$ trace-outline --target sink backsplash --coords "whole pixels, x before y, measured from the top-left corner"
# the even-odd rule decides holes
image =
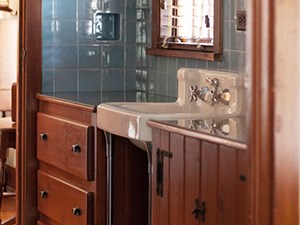
[[[177,71],[178,87],[178,100],[180,104],[188,104],[192,111],[196,111],[214,114],[223,115],[240,116],[245,114],[245,95],[244,78],[243,74],[228,72],[188,68],[182,68]],[[196,95],[193,95],[192,89],[196,88]],[[217,81],[217,84],[212,83]]]

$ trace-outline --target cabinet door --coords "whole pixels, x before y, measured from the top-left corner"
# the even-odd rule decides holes
[[[152,225],[163,225],[167,224],[172,225],[194,225],[198,224],[201,217],[193,215],[193,211],[195,208],[195,203],[200,200],[200,184],[201,180],[200,171],[200,141],[193,139],[185,139],[183,135],[156,130],[153,136],[153,145],[152,158],[154,171],[153,172],[152,199]]]
[[[152,206],[152,225],[197,225],[201,224],[210,225],[243,225],[247,224],[245,207],[246,199],[246,181],[247,167],[245,150],[238,150],[233,148],[227,147],[174,133],[170,133],[162,130],[154,129],[153,136],[153,144],[152,159],[153,163]]]
[[[169,184],[169,160],[164,160],[163,168],[159,165],[158,160],[158,150],[163,149],[168,152],[169,148],[169,133],[163,130],[153,129],[153,136],[152,159],[152,166],[153,164],[152,174],[152,225],[169,225],[169,190],[168,192]],[[161,179],[163,174],[163,181]]]
[[[220,146],[219,149],[219,179],[218,177],[219,185],[218,197],[219,205],[219,214],[218,216],[219,220],[219,224],[225,225],[240,224],[247,224],[246,209],[246,200],[247,176],[246,178],[247,170],[247,165],[246,150],[238,150],[230,147]]]
[[[218,193],[218,145],[212,143],[201,141],[201,166],[200,170],[201,174],[201,184],[200,189],[201,203],[204,202],[205,204],[205,217],[203,223],[210,225],[218,225],[218,203],[217,199]]]
[[[171,157],[167,158],[169,162],[169,169],[167,169],[166,173],[169,173],[169,183],[168,187],[169,195],[169,204],[170,224],[175,225],[180,225],[184,224],[184,205],[185,201],[184,197],[184,177],[185,179],[184,172],[185,163],[184,156],[184,136],[172,133],[170,135],[170,151]]]
[[[203,201],[200,196],[201,178],[201,162],[200,141],[196,139],[186,137],[185,140],[184,161],[185,159],[184,178],[184,191],[185,195],[184,210],[184,224],[191,225],[198,225],[203,217],[199,215],[193,214],[197,203],[201,204]]]

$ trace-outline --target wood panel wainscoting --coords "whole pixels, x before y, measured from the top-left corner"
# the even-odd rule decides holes
[[[153,165],[152,182],[152,225],[178,224],[195,225],[200,223],[214,225],[228,224],[233,225],[249,225],[246,202],[248,198],[247,191],[249,184],[247,154],[246,144],[238,142],[226,140],[206,134],[187,130],[155,121],[150,121],[149,124],[153,130],[152,167]]]

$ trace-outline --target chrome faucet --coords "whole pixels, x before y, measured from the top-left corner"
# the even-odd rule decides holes
[[[225,105],[229,105],[230,99],[230,93],[229,89],[226,88],[220,91],[219,90],[219,83],[220,83],[218,78],[212,78],[206,77],[206,81],[214,88],[210,89],[206,86],[203,87],[199,89],[197,85],[191,86],[190,87],[190,101],[196,101],[199,99],[205,102],[208,102],[210,98],[210,102],[211,106],[213,106],[218,103],[220,102],[224,104]]]

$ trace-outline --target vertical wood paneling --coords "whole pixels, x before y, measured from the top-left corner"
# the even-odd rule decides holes
[[[160,197],[157,195],[156,190],[156,185],[157,175],[156,171],[157,163],[157,158],[156,153],[158,148],[160,148],[160,130],[155,128],[152,128],[152,139],[153,143],[152,150],[152,217],[152,224],[155,225],[160,225],[159,220],[160,222]]]
[[[219,200],[219,225],[231,225],[235,224],[236,218],[236,203],[237,181],[237,163],[236,150],[228,147],[220,146],[219,149],[220,150],[219,157],[219,196],[218,194]]]
[[[247,151],[228,147],[175,133],[155,128],[153,135],[153,164],[154,168],[153,179],[153,203],[152,210],[153,216],[152,225],[248,225],[246,210],[247,196],[246,197],[248,176]],[[164,157],[164,193],[162,198],[156,194],[156,183],[157,148],[172,152],[172,158]],[[198,214],[198,218],[192,213],[195,208],[195,202],[196,198],[199,202],[198,208],[202,208],[202,203],[205,202],[205,220],[203,223],[201,213]]]
[[[202,142],[202,146],[201,147],[202,151],[201,162],[201,172],[202,176],[201,181],[201,201],[206,201],[206,209],[207,211],[206,216],[206,220],[205,225],[218,225],[218,218],[216,210],[217,206],[218,183],[218,146],[214,144],[206,142]]]
[[[200,155],[200,141],[196,139],[185,137],[185,160],[184,164],[185,168],[184,181],[184,193],[185,197],[184,206],[184,225],[195,225],[199,224],[199,221],[195,219],[195,217],[192,213],[195,206],[195,200],[197,199],[201,200],[200,197],[200,189],[201,175],[200,164],[201,160]]]
[[[236,223],[237,225],[242,224],[248,224],[246,208],[247,200],[247,186],[249,182],[248,169],[248,163],[247,152],[243,150],[238,150],[237,153],[237,158],[238,156],[237,163],[237,180],[238,178],[237,187],[237,204],[236,209],[237,207],[237,213],[236,217],[237,221]]]
[[[160,216],[159,225],[170,225],[169,210],[170,199],[169,196],[169,187],[170,183],[169,172],[169,160],[165,160],[164,163],[164,179],[163,194],[164,192],[163,198],[160,198]],[[169,139],[170,141],[169,133],[165,131],[161,130],[161,149],[164,150],[168,151],[169,149]]]
[[[171,159],[165,158],[165,161],[170,161],[170,218],[170,225],[183,225],[184,201],[184,159],[184,136],[172,133],[171,132],[170,139],[170,151],[172,152],[173,156]]]

